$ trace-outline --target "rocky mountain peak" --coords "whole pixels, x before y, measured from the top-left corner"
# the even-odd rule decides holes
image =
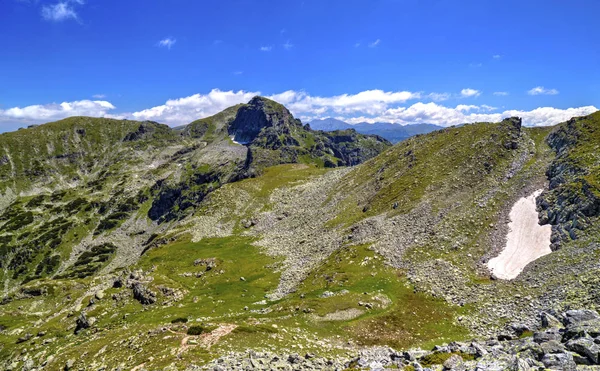
[[[302,127],[300,120],[296,120],[289,111],[282,105],[265,97],[256,96],[250,100],[248,104],[243,106],[239,109],[235,119],[231,123],[228,128],[228,133],[236,141],[240,143],[250,143],[258,136],[263,128],[273,128],[279,134],[290,134],[297,129]]]

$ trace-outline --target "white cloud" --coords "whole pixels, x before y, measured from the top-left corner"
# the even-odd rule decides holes
[[[48,5],[44,5],[41,10],[41,14],[44,19],[51,21],[58,22],[67,20],[71,19],[78,20],[78,15],[72,5],[74,3],[82,5],[84,2],[81,0],[67,0],[65,1],[61,1],[55,4]]]
[[[0,110],[0,122],[15,122],[25,124],[34,124],[52,121],[72,116],[80,116],[109,117],[109,111],[116,109],[110,102],[99,100],[80,100],[82,101],[64,102],[59,104],[55,103],[42,105],[34,105],[23,107],[15,107],[4,110]]]
[[[243,73],[243,71],[241,71],[237,70],[239,71],[234,71],[233,74],[236,75],[242,75]]]
[[[420,92],[369,90],[356,93],[331,96],[313,96],[306,92],[289,90],[267,97],[286,105],[295,116],[306,122],[317,118],[336,117],[351,123],[366,122],[391,122],[400,124],[429,123],[445,126],[475,122],[496,122],[506,117],[515,116],[522,117],[525,125],[530,126],[553,125],[567,120],[575,116],[587,115],[596,111],[596,107],[590,106],[562,109],[550,107],[541,107],[529,111],[517,110],[500,110],[488,105],[461,104],[454,106],[445,106],[435,102],[418,102],[405,106],[408,101],[422,99],[431,99],[432,93],[428,94]],[[157,121],[174,126],[188,123],[200,118],[208,117],[236,104],[248,102],[254,96],[261,94],[257,91],[223,91],[214,89],[206,94],[196,94],[186,97],[168,100],[165,104],[131,113],[114,114],[115,108],[112,103],[102,100],[87,100],[12,108],[0,111],[0,123],[25,125],[42,123],[76,115],[114,117]]]
[[[260,51],[267,52],[271,51],[272,50],[272,46],[261,46],[260,49]]]
[[[175,44],[177,40],[173,38],[169,37],[168,37],[159,41],[157,45],[160,47],[166,47],[167,49],[171,49],[171,47]]]
[[[502,91],[496,91],[498,92],[494,92],[493,95],[498,96],[508,96],[509,94],[508,92]]]
[[[284,44],[283,45],[284,49],[287,50],[291,50],[294,46],[294,44],[292,44],[289,40]]]
[[[429,93],[426,97],[434,101],[444,101],[450,99],[452,95],[449,93],[437,93],[433,92],[435,93]]]
[[[500,59],[502,56],[498,54],[494,55],[493,54],[493,59]]]
[[[461,90],[461,96],[464,97],[476,97],[480,95],[482,93],[478,90],[469,88],[466,88]]]
[[[161,122],[173,125],[177,125],[186,124],[195,120],[213,115],[231,106],[241,103],[246,103],[253,97],[260,94],[260,92],[232,91],[222,91],[218,89],[213,89],[207,94],[197,94],[182,98],[169,100],[163,105],[157,106],[133,113],[129,116],[137,120],[149,120]]]
[[[374,41],[369,44],[368,46],[371,48],[377,47],[381,42],[381,41],[382,40],[378,39]]]
[[[482,63],[471,63],[470,62],[469,67],[475,68],[479,68],[482,67]]]
[[[403,103],[412,99],[417,99],[421,97],[421,93],[404,91],[391,92],[387,92],[380,90],[368,90],[354,94],[345,94],[328,97],[311,96],[304,92],[288,91],[268,97],[287,106],[293,112],[313,112],[317,110],[321,112],[326,112],[330,111],[339,114],[352,114],[357,112],[361,112],[374,115],[386,109],[389,105]]]
[[[531,89],[527,92],[530,95],[555,95],[559,94],[559,91],[555,89],[547,89],[542,86],[538,86]]]
[[[582,116],[590,114],[598,110],[596,107],[591,106],[563,109],[559,109],[551,107],[541,107],[530,111],[510,110],[495,113],[487,112],[492,107],[459,105],[455,108],[442,106],[432,102],[428,103],[419,102],[407,107],[390,108],[378,116],[366,116],[347,118],[346,121],[350,123],[369,122],[391,122],[400,124],[429,123],[445,126],[477,122],[497,122],[507,117],[517,116],[522,118],[525,126],[543,126],[554,125],[567,120],[575,116]]]
[[[105,99],[106,97],[106,95],[102,94],[96,94],[92,96],[92,98],[97,99]]]
[[[356,48],[361,46],[361,43],[360,42],[356,42],[354,45],[355,49]]]

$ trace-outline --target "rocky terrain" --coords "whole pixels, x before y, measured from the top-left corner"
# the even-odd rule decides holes
[[[598,363],[597,338],[600,272],[599,257],[600,169],[600,113],[576,118],[555,127],[525,128],[518,117],[495,123],[476,123],[414,136],[393,146],[384,139],[347,130],[321,133],[300,122],[282,105],[259,96],[246,103],[175,129],[156,123],[77,117],[0,135],[0,272],[2,299],[0,306],[0,368],[13,370],[298,369],[382,368],[479,370],[593,367]],[[496,279],[487,264],[505,249],[514,204],[542,189],[536,200],[540,223],[552,229],[551,252],[528,264],[514,279]]]

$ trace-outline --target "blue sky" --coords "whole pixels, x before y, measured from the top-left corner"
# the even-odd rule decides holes
[[[505,0],[499,1],[451,0],[290,1],[100,0],[4,0],[0,2],[0,132],[78,114],[154,120],[172,125],[183,124],[259,94],[278,99],[306,122],[318,117],[334,117],[354,121],[430,122],[445,125],[472,121],[493,120],[509,114],[520,114],[529,125],[553,124],[574,115],[590,113],[600,106],[600,30],[597,26],[600,2],[589,0]]]

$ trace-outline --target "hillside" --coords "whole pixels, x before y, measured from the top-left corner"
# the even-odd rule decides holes
[[[599,178],[600,112],[553,127],[525,128],[519,118],[448,128],[409,138],[393,146],[383,138],[350,131],[317,132],[294,118],[283,105],[258,96],[249,102],[175,129],[154,123],[76,117],[0,136],[0,211],[0,254],[3,297],[0,307],[0,362],[5,369],[149,369],[191,370],[202,364],[232,369],[244,364],[253,368],[329,368],[364,368],[381,351],[395,367],[439,366],[453,354],[479,362],[492,361],[476,345],[452,345],[436,352],[402,353],[406,349],[494,336],[515,341],[540,329],[539,311],[550,311],[570,326],[574,323],[560,313],[571,308],[598,309],[600,183]],[[552,225],[552,252],[527,265],[514,280],[493,278],[486,263],[505,248],[512,205],[542,189],[537,201],[540,223]],[[513,354],[507,343],[501,354]]]
[[[430,124],[414,124],[404,125],[380,122],[370,124],[365,122],[356,124],[349,124],[343,121],[331,118],[326,119],[314,120],[310,122],[311,128],[315,130],[330,131],[353,129],[362,134],[378,135],[388,140],[394,144],[416,135],[429,133],[444,128],[441,126]]]

